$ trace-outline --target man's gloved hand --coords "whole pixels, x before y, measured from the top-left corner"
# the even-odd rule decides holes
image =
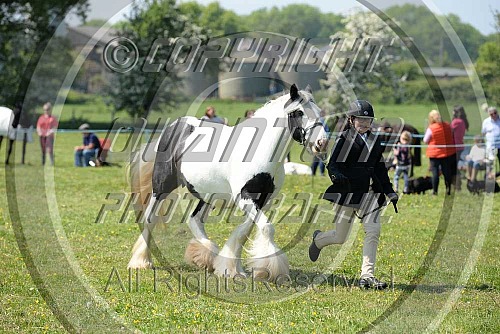
[[[388,193],[387,196],[393,205],[395,212],[398,213],[397,204],[399,197],[397,193]]]
[[[399,199],[399,197],[397,193],[391,193],[387,194],[387,196],[389,199],[393,204],[397,204],[397,203]]]
[[[343,186],[348,186],[349,184],[349,180],[346,176],[341,173],[338,172],[331,175],[330,176],[331,180],[334,185]]]

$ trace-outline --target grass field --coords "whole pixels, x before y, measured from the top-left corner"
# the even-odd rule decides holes
[[[0,268],[0,332],[58,333],[66,331],[123,332],[135,329],[145,332],[272,332],[311,333],[368,331],[407,333],[436,328],[440,333],[496,333],[500,327],[500,245],[500,197],[486,195],[474,196],[465,191],[446,197],[442,188],[440,195],[403,196],[399,205],[400,213],[396,215],[390,209],[385,211],[377,264],[378,275],[394,282],[394,288],[381,292],[360,290],[352,283],[359,275],[363,232],[359,223],[354,226],[352,236],[344,246],[332,246],[323,251],[318,263],[308,261],[307,250],[313,230],[332,228],[330,212],[321,213],[315,223],[309,222],[313,209],[319,205],[327,211],[329,207],[318,198],[330,182],[326,177],[287,176],[282,193],[286,196],[282,206],[275,209],[276,241],[286,252],[290,261],[292,284],[270,285],[270,290],[261,282],[245,281],[247,290],[231,281],[226,292],[223,280],[220,294],[216,290],[216,280],[210,277],[205,294],[205,274],[185,264],[182,257],[190,234],[182,219],[189,200],[182,200],[170,222],[155,232],[155,262],[162,270],[141,272],[139,283],[134,271],[129,279],[126,268],[132,246],[140,231],[132,216],[120,223],[126,209],[108,212],[101,223],[94,223],[103,204],[113,205],[120,194],[128,193],[124,166],[115,154],[116,167],[76,169],[72,165],[72,149],[82,141],[79,134],[57,134],[55,168],[40,168],[38,143],[28,145],[28,165],[0,166],[0,195]],[[241,214],[219,208],[213,212],[206,225],[208,233],[221,247],[230,232],[242,219]],[[403,117],[414,122],[424,118],[431,106],[380,106],[381,117]],[[259,104],[240,104],[227,101],[212,101],[221,114],[232,121],[245,110]],[[291,206],[302,202],[294,198],[295,193],[304,193],[311,209],[307,213],[297,210],[286,216]],[[109,113],[96,118],[93,111],[77,117],[105,123]],[[123,292],[113,267],[118,273],[125,288]],[[299,153],[296,145],[292,157],[297,161]],[[423,165],[416,175],[427,174]],[[328,283],[323,283],[320,274],[327,275]],[[300,284],[299,278],[307,281],[309,285]],[[479,118],[471,121],[475,129]]]

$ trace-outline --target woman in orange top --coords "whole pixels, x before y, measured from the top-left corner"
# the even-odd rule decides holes
[[[50,102],[48,102],[43,105],[44,114],[40,116],[37,122],[37,132],[40,138],[40,141],[42,153],[42,165],[46,164],[45,163],[46,157],[46,153],[49,153],[51,164],[54,165],[54,157],[53,150],[54,134],[58,125],[57,117],[52,116],[52,106]]]
[[[450,124],[442,121],[440,113],[436,110],[432,110],[429,114],[429,126],[426,131],[423,141],[428,144],[426,152],[427,157],[429,157],[432,174],[433,194],[437,195],[439,180],[440,167],[445,180],[447,194],[449,195],[451,190],[451,181],[452,177],[451,172],[451,164],[454,163],[455,155],[455,151],[453,135]]]

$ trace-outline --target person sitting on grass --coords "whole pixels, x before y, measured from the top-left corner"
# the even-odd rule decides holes
[[[467,179],[471,181],[476,181],[477,173],[478,169],[484,169],[486,165],[486,160],[485,162],[486,154],[486,149],[483,143],[482,137],[478,135],[474,137],[474,144],[471,149],[470,153],[466,156],[467,164]]]
[[[207,121],[216,123],[225,124],[227,125],[227,121],[224,119],[216,115],[216,112],[214,107],[212,106],[208,106],[206,109],[205,115],[201,117],[202,122],[203,121]]]
[[[85,167],[90,166],[91,159],[96,157],[98,153],[101,146],[98,137],[93,133],[89,131],[90,125],[84,122],[78,129],[78,130],[82,131],[83,137],[83,146],[75,146],[74,151],[74,163],[76,167]]]
[[[253,109],[249,109],[245,111],[244,115],[245,119],[252,118],[254,116],[255,112],[255,110]]]

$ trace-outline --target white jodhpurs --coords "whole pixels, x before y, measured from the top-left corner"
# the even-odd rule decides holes
[[[335,229],[319,233],[314,240],[317,247],[321,249],[326,246],[333,244],[343,244],[348,237],[352,226],[356,218],[354,211],[360,216],[377,208],[379,204],[375,201],[369,201],[371,205],[366,205],[359,210],[349,207],[339,205],[334,219]],[[365,234],[363,246],[363,258],[361,270],[361,278],[373,277],[375,269],[376,255],[381,228],[380,219],[380,209],[361,219]]]

